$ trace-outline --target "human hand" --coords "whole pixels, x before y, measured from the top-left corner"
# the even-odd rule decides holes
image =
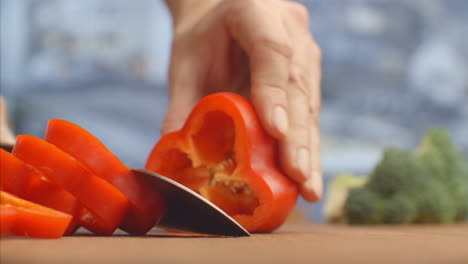
[[[161,129],[163,134],[181,128],[192,108],[203,97],[211,93],[225,91],[236,92],[250,99],[266,131],[279,141],[279,158],[283,171],[300,186],[302,196],[308,201],[316,201],[321,198],[323,187],[319,147],[320,143],[318,122],[320,107],[321,52],[308,29],[308,12],[301,4],[282,0],[244,0],[238,1],[216,0],[193,1],[175,0],[167,0],[174,17],[174,34],[169,78],[170,90],[169,107]],[[181,6],[195,3],[205,6]]]

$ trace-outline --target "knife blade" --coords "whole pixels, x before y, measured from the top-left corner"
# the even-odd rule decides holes
[[[151,172],[143,169],[131,168],[133,172],[141,177],[156,191],[161,194],[166,203],[166,212],[162,219],[156,226],[175,229],[197,233],[225,236],[250,236],[249,232],[222,210],[202,196],[183,185],[175,181],[156,173]]]

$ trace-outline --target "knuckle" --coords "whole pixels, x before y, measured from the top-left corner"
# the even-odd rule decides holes
[[[265,98],[269,98],[275,100],[281,100],[286,98],[286,92],[283,87],[272,83],[265,83],[261,86],[263,88],[259,89],[253,89],[251,92],[251,96],[253,100],[259,99],[263,100]]]
[[[240,19],[244,17],[246,13],[251,12],[252,12],[252,8],[250,4],[246,1],[222,1],[225,12],[225,19],[231,23],[240,21]]]
[[[309,90],[307,86],[307,83],[305,79],[306,78],[303,71],[298,68],[300,67],[292,67],[289,77],[289,82],[294,89],[296,89],[299,94],[298,95],[298,96],[307,97],[309,96]]]
[[[266,49],[271,51],[284,57],[289,60],[291,59],[293,54],[293,50],[292,46],[287,40],[278,38],[273,35],[264,35],[262,36],[258,36],[257,40],[256,40],[254,45],[254,49]]]
[[[310,19],[308,10],[303,4],[295,2],[291,2],[290,5],[291,8],[290,9],[296,19],[303,25],[308,27]]]
[[[257,12],[259,8],[262,3],[262,0],[239,0],[237,1],[223,1],[223,4],[226,4],[228,9],[228,13],[230,13],[234,16],[239,15],[241,15],[248,11]]]
[[[309,110],[310,119],[311,117],[312,122],[318,123],[320,112],[320,104],[312,104],[314,105],[309,105],[308,112]]]
[[[245,1],[223,1],[223,3],[227,3],[228,11],[228,13],[232,15],[233,16],[238,15],[244,11],[247,7],[247,6],[245,3]]]
[[[288,133],[288,140],[291,144],[298,145],[306,147],[308,147],[309,143],[309,136],[308,138],[309,130],[309,126],[307,122],[294,122],[296,123],[292,123],[292,128]]]

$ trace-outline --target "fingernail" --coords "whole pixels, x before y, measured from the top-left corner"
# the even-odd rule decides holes
[[[313,191],[319,199],[321,198],[323,190],[323,184],[322,173],[321,173],[317,171],[313,171],[311,174],[311,177],[305,182],[303,186],[307,189]]]
[[[281,106],[278,106],[278,105],[273,108],[273,112],[272,114],[273,118],[272,122],[275,127],[280,133],[284,135],[287,133],[288,129],[288,119],[286,110]]]
[[[309,178],[309,164],[310,158],[308,149],[304,148],[299,148],[297,151],[297,159],[298,167],[300,171],[303,175],[306,180]]]
[[[303,186],[305,189],[315,191],[314,182],[313,178],[311,178],[307,180],[303,185]]]

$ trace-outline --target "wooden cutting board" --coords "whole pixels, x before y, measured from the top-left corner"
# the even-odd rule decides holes
[[[441,226],[358,227],[300,224],[290,224],[271,234],[257,234],[247,238],[222,238],[184,235],[183,237],[153,232],[146,237],[134,237],[122,235],[116,235],[112,237],[98,237],[86,235],[62,238],[57,240],[43,240],[14,237],[2,238],[0,242],[0,263],[74,263],[78,262],[91,263],[248,263],[444,263],[461,263],[468,264],[468,224]]]

